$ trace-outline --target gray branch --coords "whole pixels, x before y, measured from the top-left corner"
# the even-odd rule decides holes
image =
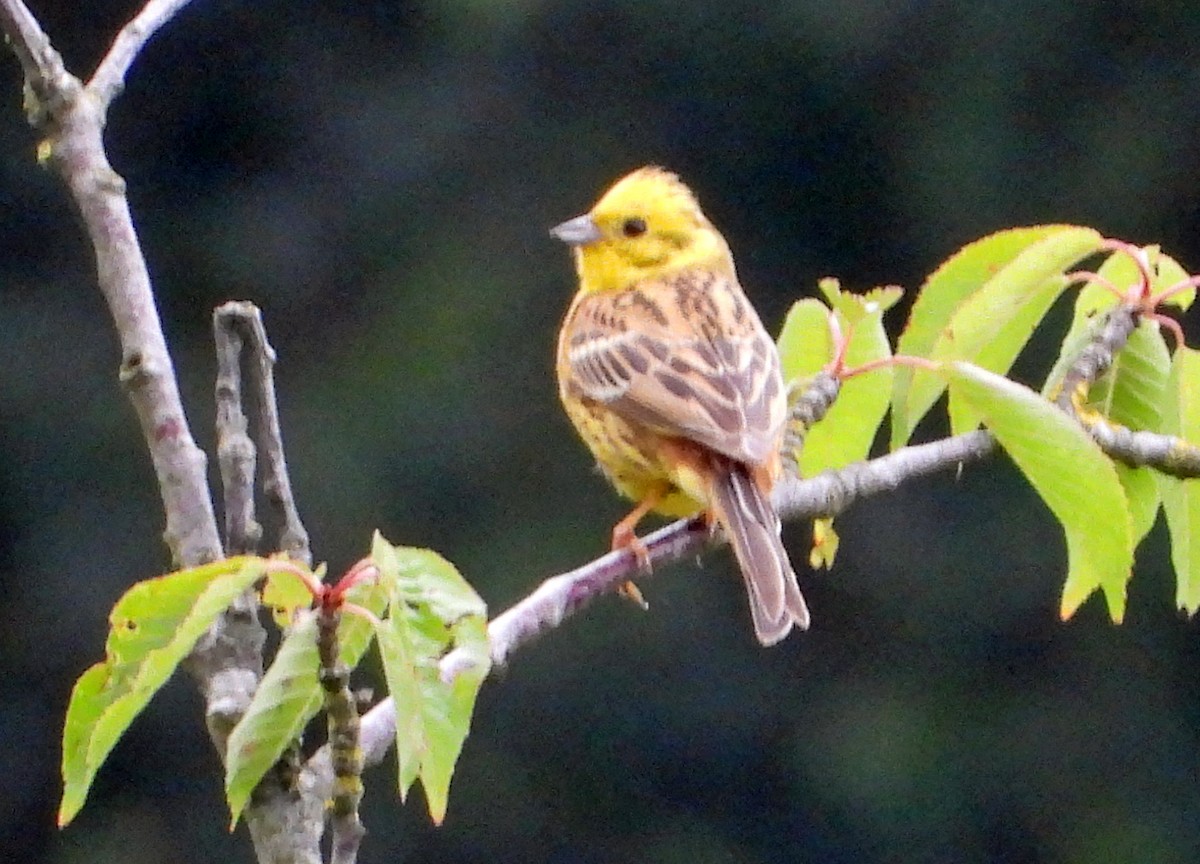
[[[218,364],[216,392],[217,409],[218,459],[221,469],[225,494],[226,531],[231,554],[256,551],[262,530],[254,515],[254,480],[258,452],[261,447],[265,464],[263,487],[268,503],[276,510],[281,526],[279,540],[275,548],[310,566],[312,559],[308,534],[301,521],[292,491],[284,450],[273,371],[276,355],[268,340],[261,312],[252,302],[230,301],[217,308],[212,316]],[[248,422],[244,412],[243,361],[247,367],[257,416],[257,446],[248,433]],[[249,344],[249,358],[242,355]]]
[[[996,445],[992,435],[983,430],[927,444],[912,446],[872,460],[803,480],[789,475],[776,486],[774,501],[783,519],[790,521],[837,515],[858,501],[896,488],[906,481],[978,461],[992,453]],[[489,622],[488,631],[492,663],[502,666],[517,649],[557,626],[598,596],[612,592],[630,578],[646,576],[632,552],[623,550],[609,553],[571,571],[548,578],[528,596]],[[653,568],[695,556],[710,544],[725,542],[719,535],[711,535],[702,517],[678,520],[642,538]],[[389,696],[373,707],[362,718],[360,741],[367,766],[381,762],[392,745],[395,734],[395,709]],[[318,792],[331,788],[332,778],[328,748],[322,748],[310,761],[306,771]],[[468,654],[454,649],[442,659],[439,672],[446,681],[474,666]]]
[[[101,111],[106,111],[112,100],[121,92],[128,69],[149,39],[164,25],[174,17],[191,0],[150,0],[139,13],[119,32],[110,49],[97,68],[88,86],[97,99]]]
[[[65,69],[61,58],[23,0],[0,0],[0,25],[24,72],[26,117],[42,138],[37,153],[63,180],[81,216],[94,251],[98,281],[120,341],[119,380],[134,409],[155,471],[165,514],[165,539],[175,564],[193,567],[224,556],[206,477],[206,456],[194,441],[183,408],[173,365],[164,337],[147,268],[131,218],[124,183],[107,160],[102,137],[108,108],[136,55],[148,38],[185,4],[185,0],[151,0],[118,37],[87,87]],[[263,633],[252,594],[237,601],[198,643],[187,664],[205,696],[207,726],[215,748],[223,756],[229,731],[243,713],[261,677]],[[261,787],[246,815],[260,862],[318,864],[325,801],[277,785]]]
[[[1096,323],[1092,336],[1066,371],[1055,401],[1060,408],[1078,421],[1108,456],[1131,467],[1148,467],[1182,480],[1200,477],[1200,448],[1183,438],[1154,432],[1132,430],[1108,420],[1091,411],[1081,410],[1089,390],[1112,366],[1117,356],[1138,326],[1141,310],[1135,305],[1124,303],[1115,307]]]
[[[226,547],[230,555],[255,554],[262,538],[262,527],[255,517],[255,486],[257,450],[248,432],[248,422],[245,414],[242,381],[242,358],[244,346],[240,318],[224,314],[225,307],[219,307],[212,317],[217,367],[215,394],[216,411],[217,458],[222,480],[224,507]]]

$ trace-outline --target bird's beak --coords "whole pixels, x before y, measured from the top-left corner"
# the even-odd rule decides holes
[[[600,240],[602,236],[600,229],[588,213],[569,220],[558,225],[550,230],[550,235],[571,246],[583,246]]]

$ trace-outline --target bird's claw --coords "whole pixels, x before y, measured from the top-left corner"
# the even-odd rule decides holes
[[[637,562],[639,571],[648,574],[652,572],[652,566],[649,552],[645,545],[634,533],[631,527],[621,524],[614,528],[612,538],[612,550],[627,550],[632,552]],[[637,585],[630,579],[618,586],[617,593],[640,607],[643,611],[648,610],[649,606]]]

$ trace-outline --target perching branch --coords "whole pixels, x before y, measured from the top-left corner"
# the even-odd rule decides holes
[[[902,482],[983,459],[995,449],[995,438],[984,430],[927,444],[907,447],[889,455],[807,479],[789,476],[777,484],[774,501],[785,522],[837,515],[859,500],[897,488]],[[561,624],[565,619],[602,594],[610,593],[631,578],[646,576],[634,554],[626,549],[606,554],[574,570],[546,579],[527,597],[489,622],[488,632],[492,663],[501,666],[516,649]],[[654,568],[696,555],[711,542],[725,542],[710,533],[702,517],[679,520],[641,538]],[[360,741],[367,766],[381,762],[392,745],[395,734],[395,712],[390,696],[371,708],[361,719]],[[318,792],[327,795],[333,781],[327,746],[311,759],[308,767]],[[451,680],[474,665],[467,653],[454,650],[441,660],[440,671],[443,680]]]
[[[775,489],[774,502],[783,520],[795,520],[838,515],[858,500],[894,489],[913,478],[978,461],[995,450],[995,438],[982,430],[923,445],[910,446],[882,457],[803,480],[790,474]],[[533,593],[491,621],[488,629],[492,663],[501,666],[515,649],[556,626],[600,594],[608,593],[640,572],[635,555],[625,550],[609,553],[577,569],[547,579]],[[1063,378],[1073,392],[1085,392],[1112,365],[1112,358],[1123,348],[1136,325],[1136,316],[1119,307],[1097,331]],[[1118,437],[1111,434],[1116,427],[1079,418],[1111,457],[1128,462],[1130,454],[1112,443],[1115,437],[1137,443],[1136,464],[1152,464],[1157,468],[1191,469],[1195,448],[1169,436],[1125,430]],[[696,554],[710,538],[701,518],[680,520],[642,538],[654,566]],[[367,765],[383,759],[394,738],[394,711],[388,698],[363,715],[362,742]],[[818,376],[794,403],[792,434],[819,420],[837,394],[837,381]],[[442,679],[450,680],[474,665],[466,652],[452,651],[440,662]],[[1068,397],[1064,407],[1075,416],[1075,406]],[[792,450],[799,444],[794,435],[785,449]],[[1149,453],[1159,454],[1156,462],[1146,458]]]
[[[994,450],[994,438],[983,430],[926,444],[911,446],[881,457],[804,479],[789,475],[782,479],[775,489],[773,500],[784,522],[837,516],[858,501],[896,488],[904,482],[982,459]],[[493,665],[503,665],[513,651],[545,632],[598,596],[640,575],[638,560],[630,550],[619,550],[605,555],[581,567],[546,580],[532,594],[490,622],[488,632]],[[711,538],[702,518],[696,517],[676,521],[642,538],[654,568],[698,554],[709,542],[725,542],[719,535]],[[468,667],[465,655],[452,651],[441,662],[441,674],[448,681]]]

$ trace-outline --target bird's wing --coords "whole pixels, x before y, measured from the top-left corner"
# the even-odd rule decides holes
[[[586,295],[575,306],[563,350],[570,369],[570,384],[580,396],[599,402],[627,419],[663,434],[689,439],[738,461],[759,465],[772,457],[785,421],[786,403],[775,347],[733,277],[701,271],[689,271],[661,280],[650,281],[622,292]]]

